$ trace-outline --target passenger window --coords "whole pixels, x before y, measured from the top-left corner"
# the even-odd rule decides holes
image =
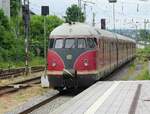
[[[78,39],[78,48],[86,48],[86,46],[85,39]]]
[[[87,38],[87,43],[89,48],[95,48],[96,47],[96,43],[95,39],[89,38],[88,40]]]
[[[50,39],[49,42],[49,48],[53,48],[54,43],[54,39]]]
[[[65,46],[65,48],[75,48],[75,39],[66,39]]]
[[[63,48],[63,39],[57,39],[55,43],[55,48]]]

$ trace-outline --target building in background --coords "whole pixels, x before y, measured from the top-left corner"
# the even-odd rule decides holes
[[[0,0],[0,9],[4,9],[3,10],[6,16],[10,17],[10,0]]]

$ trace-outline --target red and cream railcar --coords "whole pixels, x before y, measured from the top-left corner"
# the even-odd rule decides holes
[[[50,36],[49,42],[48,57],[48,75],[49,81],[51,86],[57,89],[61,90],[65,88],[80,87],[85,87],[89,86],[94,83],[94,82],[107,75],[125,63],[133,58],[135,53],[135,41],[129,38],[100,29],[94,28],[85,24],[80,23],[68,24],[67,23],[60,26],[53,30]]]

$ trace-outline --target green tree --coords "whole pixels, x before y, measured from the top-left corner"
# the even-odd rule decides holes
[[[146,30],[140,30],[140,39],[144,41],[150,41],[150,33]]]
[[[19,15],[20,10],[21,6],[21,0],[10,0],[10,5],[11,11],[10,9],[11,13],[10,11],[11,17],[15,17]]]
[[[23,22],[21,17],[16,17],[18,18],[12,17],[10,20],[5,16],[3,11],[1,9],[0,11],[0,68],[3,68],[3,66],[8,67],[11,63],[12,65],[16,64],[20,64],[24,65],[25,55],[24,36],[24,29]],[[44,18],[43,16],[39,16],[33,15],[35,16],[31,16],[30,29],[29,52],[29,59],[30,61],[37,56],[37,58],[40,58],[39,56],[43,57],[44,37]],[[63,20],[56,16],[46,16],[46,24],[47,32],[46,30],[47,35],[47,39],[48,39],[50,32],[56,27],[63,23]],[[16,26],[15,22],[17,21],[14,19],[17,19],[18,25],[19,34],[17,38],[16,35],[16,34],[14,29]],[[43,59],[39,60],[41,61]],[[48,40],[47,43],[48,45]],[[4,62],[4,66],[3,64]]]
[[[85,17],[83,12],[81,11],[81,7],[80,9],[77,5],[73,4],[72,6],[67,8],[65,19],[66,19],[66,22],[84,22],[85,21]]]
[[[39,55],[40,53],[40,56],[43,56],[44,52],[43,53],[44,48],[43,50],[44,46],[44,17],[42,16],[37,16],[35,15],[31,17],[31,21],[30,25],[31,27],[30,31],[31,45],[32,48],[30,48],[34,51],[35,55]],[[58,26],[63,23],[63,20],[62,20],[56,16],[46,16],[46,30],[47,36],[46,34],[47,38],[48,38],[51,31]]]
[[[9,23],[8,19],[4,14],[3,10],[0,9],[0,26],[6,28],[4,29],[9,29]]]
[[[20,46],[20,42],[17,40],[15,38],[11,30],[11,26],[10,26],[8,18],[5,16],[2,10],[0,10],[0,53],[1,51],[0,57],[0,61],[5,60],[3,61],[15,60],[16,50],[20,50],[22,48],[18,46]]]

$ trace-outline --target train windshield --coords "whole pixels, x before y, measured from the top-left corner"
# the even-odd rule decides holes
[[[75,39],[66,39],[65,46],[65,48],[75,48]]]
[[[78,39],[78,48],[86,48],[86,44],[85,39]]]
[[[89,48],[95,48],[97,43],[96,39],[94,38],[89,38],[88,40],[87,38],[87,43]]]
[[[96,38],[86,38],[88,39],[82,38],[75,39],[73,38],[70,38],[66,39],[57,39],[53,40],[55,39],[50,39],[49,42],[49,48],[59,48],[57,49],[64,48],[68,48],[66,49],[71,48],[80,48],[78,49],[87,48],[85,47],[90,48],[95,48],[97,44]]]
[[[54,43],[54,39],[50,39],[49,42],[49,48],[53,48]]]
[[[63,44],[64,40],[62,39],[57,39],[55,42],[55,48],[63,48]]]

